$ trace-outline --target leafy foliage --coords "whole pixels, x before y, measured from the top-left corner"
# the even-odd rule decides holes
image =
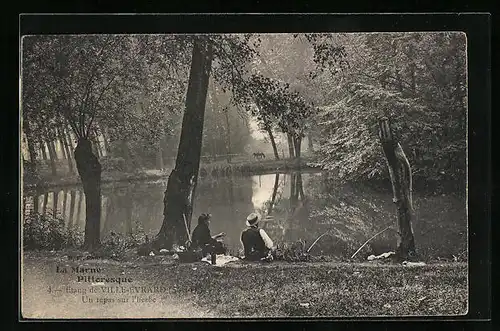
[[[466,118],[465,85],[465,40],[460,33],[397,33],[393,34],[344,35],[343,39],[350,63],[350,68],[330,82],[333,87],[329,99],[318,117],[321,129],[321,141],[319,162],[324,168],[337,171],[343,179],[358,179],[378,177],[386,171],[377,136],[377,120],[382,117],[391,117],[396,133],[414,169],[414,175],[432,180],[465,178]]]
[[[274,121],[282,132],[289,133],[298,136],[303,136],[306,124],[306,120],[310,117],[314,110],[313,106],[305,101],[299,92],[289,91],[289,84],[284,83],[265,77],[258,75],[252,75],[249,81],[249,88],[253,93],[253,98],[257,107],[252,108],[254,114],[259,121],[265,124]]]
[[[83,242],[83,234],[71,228],[66,227],[63,219],[55,218],[51,215],[48,214],[44,215],[37,213],[31,212],[23,217],[23,247],[27,250],[41,249],[48,250],[58,250],[71,247],[80,247]]]
[[[76,137],[86,137],[101,133],[105,130],[112,141],[127,139],[141,140],[142,146],[155,146],[163,134],[172,130],[168,114],[179,111],[183,102],[183,90],[186,84],[186,75],[182,73],[189,61],[186,43],[180,41],[178,36],[143,36],[98,35],[94,36],[40,36],[23,38],[23,116],[31,125],[31,139],[36,141],[38,132],[51,130],[55,133],[55,128],[62,128],[69,124]]]

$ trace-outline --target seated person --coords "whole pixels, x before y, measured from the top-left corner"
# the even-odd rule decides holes
[[[204,256],[215,254],[225,254],[227,250],[223,243],[217,240],[225,236],[224,232],[218,234],[214,236],[211,236],[209,227],[211,215],[209,214],[201,214],[198,219],[198,224],[193,231],[192,238],[191,249],[201,249]]]
[[[257,213],[252,213],[247,217],[246,224],[249,227],[241,233],[241,240],[243,244],[244,250],[245,259],[255,261],[259,260],[263,260],[272,261],[273,258],[271,254],[274,249],[272,241],[264,230],[258,228],[259,217]]]

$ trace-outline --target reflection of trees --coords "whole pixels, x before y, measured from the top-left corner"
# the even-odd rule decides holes
[[[83,195],[82,191],[79,191],[78,198],[77,211],[76,216],[77,214],[77,217],[78,225],[82,219],[81,216],[81,214],[82,206],[84,198],[84,193]]]
[[[272,196],[271,195],[271,199],[267,213],[269,215],[271,215],[275,202],[278,188],[279,180],[279,173],[276,173]]]
[[[304,192],[303,186],[302,175],[299,171],[295,173],[291,173],[290,198],[290,207],[289,211],[292,215],[292,219],[294,214],[306,205],[306,198]]]
[[[289,231],[293,229],[293,235],[301,236],[303,231],[307,230],[308,226],[306,226],[309,218],[309,210],[306,196],[304,192],[302,173],[298,172],[283,175],[283,180],[280,182],[278,174],[276,178],[272,197],[266,204],[268,212],[271,211],[276,214],[274,221],[268,222],[264,222],[263,226],[267,229],[274,240],[281,241],[287,241],[294,240],[290,238]],[[289,195],[286,199],[283,195],[287,182],[290,188]],[[283,189],[280,189],[280,185],[283,184]]]
[[[62,212],[61,214],[63,219],[65,219],[66,214],[67,202],[67,192],[64,190],[62,190],[63,194],[63,201]]]
[[[58,202],[59,190],[54,190],[53,193],[53,216],[54,218],[57,217],[58,206]]]
[[[76,192],[75,190],[71,190],[70,193],[71,200],[70,204],[70,208],[68,222],[68,228],[70,228],[74,226],[74,221],[73,223],[75,207],[76,203]]]
[[[45,192],[43,196],[42,209],[42,214],[44,215],[46,214],[46,210],[48,202],[48,194],[50,193],[46,192]]]
[[[272,215],[273,209],[275,205],[279,184],[279,180],[280,176],[278,172],[277,174],[276,172],[274,185],[273,187],[273,191],[270,200],[269,200],[264,203],[264,207],[260,210],[260,214],[264,216],[265,215]],[[263,222],[262,227],[262,228],[266,228],[268,222]]]
[[[302,178],[302,174],[299,172],[291,173],[290,194],[288,216],[284,225],[283,230],[283,235],[287,237],[287,232],[293,229],[307,229],[306,224],[299,224],[309,221],[309,210],[306,197],[304,193],[303,183]],[[296,234],[300,236],[300,232]]]
[[[109,233],[112,229],[118,225],[121,225],[127,234],[132,231],[131,220],[132,216],[133,202],[137,197],[133,195],[133,186],[127,187],[117,187],[107,194],[106,197],[104,206],[105,212],[103,213],[105,217],[103,224],[102,234],[105,235]],[[118,220],[119,224],[115,224]]]

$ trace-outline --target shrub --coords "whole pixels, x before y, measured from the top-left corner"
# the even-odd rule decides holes
[[[82,233],[74,229],[69,229],[65,227],[64,219],[55,218],[51,215],[44,215],[37,213],[31,212],[24,216],[23,227],[23,245],[24,249],[29,250],[39,249],[44,250],[59,250],[65,248],[82,246],[83,241],[83,237]]]
[[[274,255],[275,259],[279,261],[296,262],[305,262],[310,261],[311,256],[309,254],[305,245],[305,242],[301,241],[299,242],[289,243],[285,243],[282,245],[278,246],[276,250]]]
[[[135,248],[139,247],[147,242],[147,236],[143,228],[141,223],[136,221],[134,224],[132,231],[128,234],[118,233],[112,231],[101,239],[101,245],[97,251],[93,255],[98,258],[108,258],[119,259],[124,257],[127,252]]]

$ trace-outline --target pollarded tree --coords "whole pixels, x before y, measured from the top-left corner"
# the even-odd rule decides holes
[[[71,128],[78,141],[74,152],[76,164],[83,185],[86,201],[85,247],[91,251],[99,245],[100,232],[101,196],[100,186],[101,178],[101,164],[92,150],[92,145],[95,123],[103,124],[109,127],[127,124],[131,117],[128,112],[129,108],[137,102],[138,96],[149,76],[145,74],[147,67],[141,54],[141,37],[116,35],[72,36],[33,36],[23,37],[23,68],[22,87],[23,109],[27,108],[45,114],[47,118],[60,122],[65,121]]]

